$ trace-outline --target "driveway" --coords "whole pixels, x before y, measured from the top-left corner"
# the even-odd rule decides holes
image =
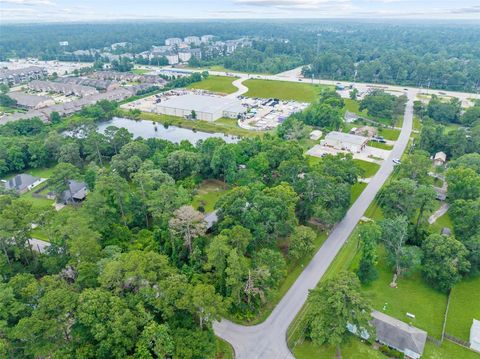
[[[234,347],[236,359],[277,359],[294,358],[287,346],[286,339],[288,327],[302,307],[307,298],[309,290],[315,287],[342,247],[376,195],[393,170],[392,158],[400,158],[407,146],[412,129],[413,109],[413,103],[417,90],[410,90],[408,94],[409,100],[407,104],[401,133],[393,149],[386,160],[382,164],[379,170],[356,201],[349,210],[344,218],[335,228],[313,258],[269,316],[264,323],[254,326],[242,326],[224,319],[219,322],[215,322],[213,327],[216,335],[230,343]]]

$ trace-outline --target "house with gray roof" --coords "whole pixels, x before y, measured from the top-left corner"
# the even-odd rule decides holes
[[[66,204],[75,203],[83,201],[86,197],[87,192],[87,188],[86,183],[73,180],[69,180],[69,189],[63,191],[59,198],[59,202]]]
[[[25,93],[26,92],[14,91],[16,92],[11,92],[6,95],[11,98],[17,102],[17,107],[28,109],[38,109],[46,107],[55,104],[54,100],[50,97],[46,96],[38,96]]]
[[[213,226],[218,220],[217,210],[215,210],[205,215],[204,219],[206,223],[206,229],[208,230],[212,228]]]
[[[397,350],[402,353],[408,358],[417,359],[422,356],[427,338],[427,332],[417,328],[383,313],[377,311],[373,311],[371,324],[376,328],[376,340],[379,342]]]
[[[42,182],[40,178],[32,176],[28,174],[20,174],[8,180],[2,180],[3,183],[6,189],[16,191],[17,193],[22,194],[28,191]]]

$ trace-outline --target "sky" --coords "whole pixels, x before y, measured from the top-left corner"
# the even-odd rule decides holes
[[[84,21],[123,20],[141,19],[146,20],[207,19],[247,19],[270,18],[363,18],[367,19],[388,18],[411,19],[450,19],[459,20],[464,19],[480,21],[480,0],[316,0],[155,0],[0,0],[0,22],[61,22]]]

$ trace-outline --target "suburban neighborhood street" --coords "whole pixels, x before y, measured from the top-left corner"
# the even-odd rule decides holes
[[[309,290],[315,287],[342,247],[386,180],[394,169],[393,159],[401,157],[407,146],[412,129],[413,117],[413,103],[418,89],[410,89],[407,93],[408,98],[401,133],[395,145],[388,158],[384,161],[379,170],[359,197],[349,210],[344,218],[335,228],[313,258],[264,323],[253,326],[244,326],[236,324],[224,319],[219,322],[214,323],[215,334],[230,343],[234,347],[236,359],[261,359],[294,358],[287,346],[286,340],[288,327],[304,304],[307,298]]]

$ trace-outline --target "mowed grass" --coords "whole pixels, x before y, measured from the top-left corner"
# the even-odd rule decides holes
[[[186,88],[195,89],[201,89],[217,93],[222,93],[229,94],[237,91],[237,88],[231,83],[237,79],[236,77],[222,76],[216,76],[210,75],[208,78],[196,83],[191,84]]]
[[[192,206],[197,209],[201,206],[203,206],[206,213],[214,211],[214,207],[219,198],[226,192],[227,188],[226,184],[220,181],[216,180],[206,180],[202,182],[197,190],[197,193],[194,197],[192,201]]]
[[[389,128],[384,128],[380,127],[378,130],[378,135],[383,137],[388,140],[393,140],[393,141],[397,140],[400,134],[400,130]]]
[[[453,226],[449,213],[447,212],[442,216],[437,219],[430,227],[434,233],[441,233],[442,228],[446,227],[450,228],[453,233]]]
[[[392,288],[389,286],[393,277],[393,272],[386,259],[386,251],[380,245],[378,253],[380,258],[377,267],[379,278],[367,285],[361,286],[366,296],[371,302],[373,308],[419,328],[427,331],[430,336],[440,339],[447,302],[447,295],[436,290],[427,285],[422,278],[421,273],[417,271],[409,276],[398,278],[398,288]],[[406,312],[416,315],[415,319],[407,317]]]
[[[351,189],[351,195],[350,204],[352,205],[357,199],[363,191],[367,185],[367,183],[362,182],[358,182],[354,184]]]
[[[386,357],[380,352],[369,345],[352,336],[349,341],[341,346],[342,359],[385,359]],[[311,359],[315,358],[330,359],[336,359],[336,348],[332,346],[318,346],[309,341],[305,341],[305,342],[296,346],[293,351],[294,354],[297,359]]]
[[[450,304],[447,318],[446,333],[447,333],[465,341],[469,341],[470,330],[473,318],[474,319],[480,320],[480,275],[470,278],[466,278],[456,285],[452,290],[450,296]],[[475,297],[478,302],[475,303]]]
[[[248,97],[269,98],[277,98],[283,100],[293,100],[301,102],[312,102],[319,98],[321,91],[328,88],[333,88],[333,86],[321,85],[315,85],[304,83],[300,83],[285,81],[262,80],[258,79],[250,79],[243,82],[250,90],[244,95]]]
[[[361,160],[357,159],[352,160],[354,161],[355,165],[364,171],[363,176],[364,178],[368,178],[374,176],[377,171],[379,170],[380,166],[378,164]]]
[[[132,69],[131,72],[138,75],[142,75],[150,72],[153,70],[143,69]]]
[[[215,359],[234,359],[234,353],[233,349],[229,343],[217,337],[216,339],[217,345]]]
[[[480,354],[456,344],[451,342],[447,340],[444,340],[440,347],[435,346],[435,345],[427,340],[422,358],[429,359],[480,359]]]
[[[369,141],[368,144],[368,146],[381,149],[388,150],[392,150],[393,148],[393,146],[388,144],[374,141]]]
[[[49,178],[52,176],[54,169],[54,167],[47,167],[43,168],[39,168],[29,169],[25,172],[33,176],[39,177],[42,178]]]
[[[359,101],[350,99],[344,99],[344,109],[349,112],[357,114],[364,117],[368,117],[368,114],[366,110],[360,111],[359,106],[360,108],[360,104]]]

